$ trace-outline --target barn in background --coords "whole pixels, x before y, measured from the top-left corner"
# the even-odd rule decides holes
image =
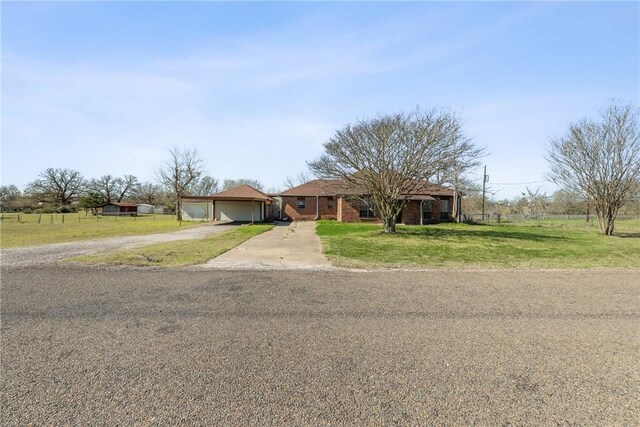
[[[138,212],[137,209],[137,204],[133,203],[123,202],[111,202],[98,207],[97,213],[104,215],[125,215],[136,216]]]

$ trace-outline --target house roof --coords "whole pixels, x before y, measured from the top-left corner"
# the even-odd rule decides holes
[[[334,196],[340,194],[354,194],[356,193],[350,184],[343,180],[331,179],[316,179],[280,193],[280,196]]]
[[[109,202],[111,203],[106,203],[100,206],[102,207],[110,205],[114,205],[120,207],[137,207],[138,205],[134,203],[124,202]]]
[[[351,195],[362,194],[353,185],[343,180],[335,179],[316,179],[303,184],[280,193],[280,196],[326,196]],[[417,185],[415,189],[411,192],[414,199],[418,199],[418,196],[426,196],[437,195],[448,196],[453,195],[455,189],[438,184],[432,184],[425,181],[420,181]]]
[[[245,200],[252,201],[272,201],[273,199],[260,191],[250,186],[245,184],[234,188],[211,195],[210,198],[214,200],[232,200],[241,201]]]

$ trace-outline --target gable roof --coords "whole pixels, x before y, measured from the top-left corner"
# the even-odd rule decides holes
[[[316,179],[303,184],[280,193],[280,196],[313,196],[311,197],[320,196],[355,195],[362,193],[351,184],[343,180],[337,179]],[[455,189],[438,184],[433,184],[426,181],[420,181],[412,193],[414,196],[421,195],[439,195],[448,196],[453,195]]]
[[[273,199],[260,191],[246,184],[236,187],[211,195],[209,198],[215,200],[234,200],[241,201],[245,200],[252,201],[269,201],[273,200]]]
[[[351,194],[353,191],[348,183],[342,180],[334,179],[316,179],[297,186],[280,193],[280,196],[334,196],[340,194]]]
[[[120,207],[137,207],[138,205],[134,203],[124,202],[109,202],[111,203],[106,203],[102,205],[98,206],[101,207],[103,207],[111,205],[114,205]]]

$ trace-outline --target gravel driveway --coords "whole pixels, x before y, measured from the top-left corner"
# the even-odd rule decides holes
[[[533,425],[640,426],[640,354],[638,328],[640,317],[640,278],[636,271],[492,272],[458,272],[454,271],[353,273],[341,271],[105,271],[55,268],[2,269],[0,419],[3,425],[119,425],[166,426],[271,425],[312,426],[441,425],[518,426]]]
[[[51,244],[39,246],[7,249],[0,250],[0,264],[4,267],[28,267],[52,265],[63,259],[78,256],[99,252],[130,248],[134,247],[179,240],[197,239],[227,231],[238,225],[226,224],[217,225],[205,224],[178,231],[155,234],[132,236],[125,236]]]

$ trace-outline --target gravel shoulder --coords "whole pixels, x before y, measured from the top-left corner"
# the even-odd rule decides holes
[[[640,276],[629,271],[465,272],[454,271],[353,273],[342,271],[104,271],[55,268],[2,269],[1,331],[2,378],[0,400],[2,425],[550,425],[640,425],[640,352],[638,326],[640,319]]]
[[[146,235],[113,237],[73,242],[60,243],[37,246],[6,249],[0,250],[0,264],[4,267],[31,267],[53,265],[64,259],[72,257],[135,247],[153,244],[180,240],[197,239],[227,231],[238,225],[224,224],[217,225],[205,224],[200,226],[192,227],[182,230],[171,232]]]

